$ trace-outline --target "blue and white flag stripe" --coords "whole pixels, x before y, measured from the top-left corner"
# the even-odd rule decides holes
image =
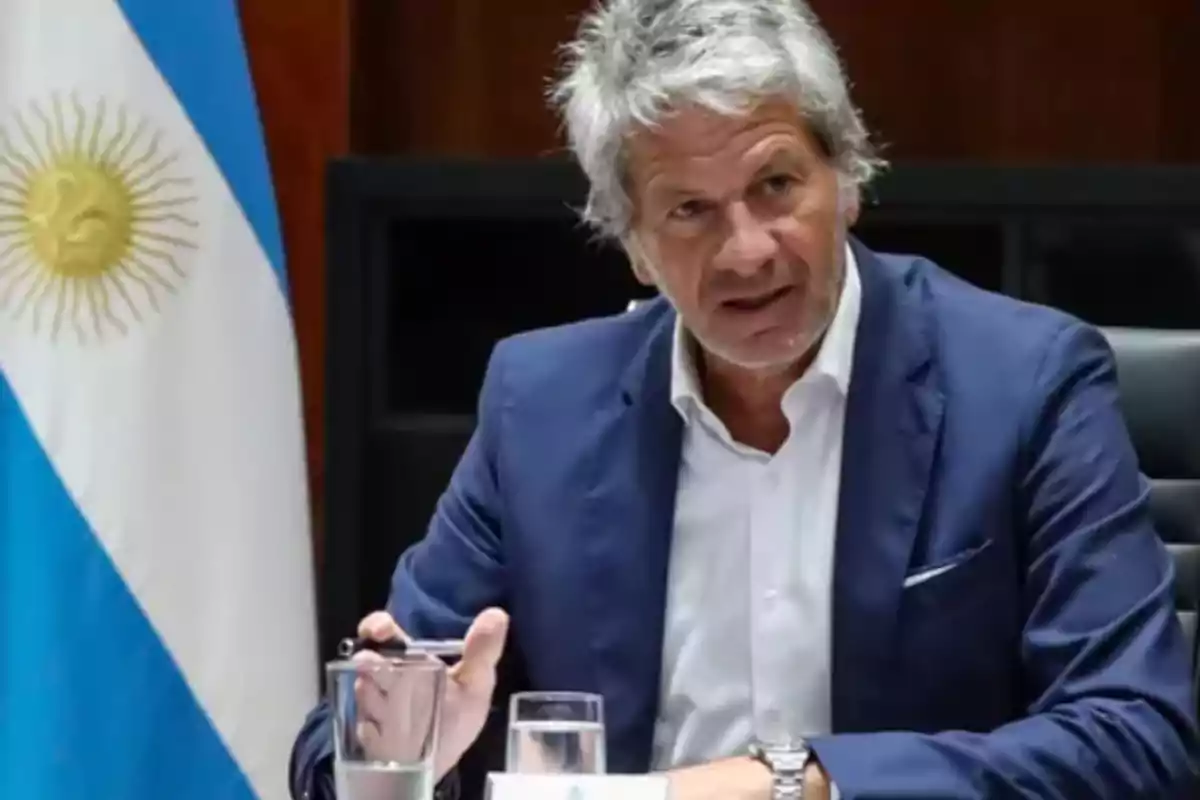
[[[230,185],[275,270],[286,286],[282,241],[264,142],[236,5],[232,0],[118,0],[125,16],[163,78],[186,109],[194,127]]]
[[[313,597],[296,350],[274,200],[234,0],[0,0],[0,798],[284,798],[288,748],[316,697]]]
[[[0,679],[0,796],[8,798],[249,798],[254,796],[245,776],[221,740],[135,598],[61,482],[24,415],[8,381],[0,378],[0,481],[5,497],[0,525],[0,613],[4,642]]]

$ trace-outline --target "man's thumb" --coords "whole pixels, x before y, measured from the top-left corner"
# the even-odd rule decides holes
[[[509,617],[503,610],[496,608],[489,608],[479,614],[473,622],[466,635],[462,660],[452,671],[453,677],[461,683],[470,684],[487,678],[495,670],[504,650],[509,626]]]

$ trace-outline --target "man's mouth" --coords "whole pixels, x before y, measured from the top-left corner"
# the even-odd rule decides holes
[[[742,297],[724,301],[722,305],[729,309],[740,312],[754,312],[763,310],[772,304],[782,299],[792,291],[793,287],[789,285],[763,294],[747,297]]]

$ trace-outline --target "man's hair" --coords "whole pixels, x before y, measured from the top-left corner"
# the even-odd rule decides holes
[[[784,98],[796,106],[825,154],[851,188],[858,190],[885,164],[875,153],[857,109],[851,103],[846,79],[835,47],[804,0],[604,0],[583,19],[576,39],[564,46],[563,70],[549,97],[562,116],[570,148],[591,183],[583,218],[605,235],[624,239],[631,223],[632,205],[625,185],[626,141],[637,127],[652,127],[673,109],[695,104],[723,114],[745,113],[754,103],[770,98]]]

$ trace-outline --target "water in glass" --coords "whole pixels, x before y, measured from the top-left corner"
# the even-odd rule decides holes
[[[337,797],[349,800],[427,800],[433,796],[434,782],[432,763],[412,765],[401,765],[381,763],[352,763],[340,762],[335,765],[335,777]]]
[[[578,774],[601,774],[605,772],[605,739],[604,724],[597,722],[519,720],[510,723],[506,768],[507,772]]]

